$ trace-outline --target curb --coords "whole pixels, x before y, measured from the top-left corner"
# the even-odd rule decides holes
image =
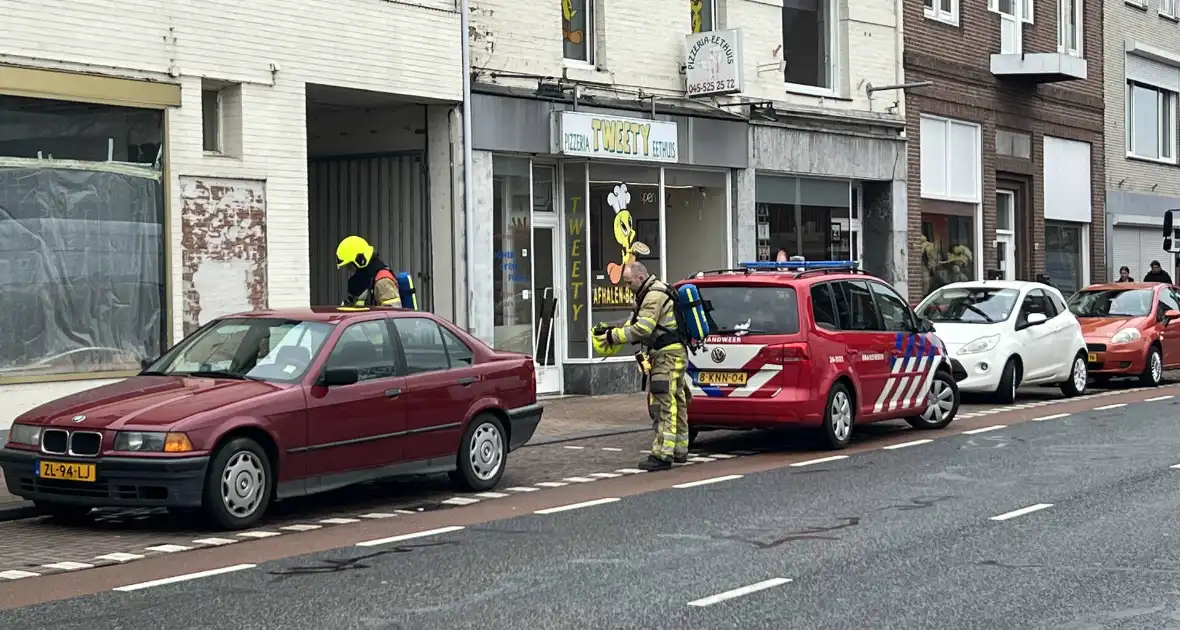
[[[652,432],[651,425],[640,428],[630,428],[607,430],[594,431],[582,433],[561,435],[533,440],[529,442],[520,448],[548,445],[580,440],[643,432]]]
[[[0,504],[0,522],[5,522],[30,518],[42,515],[42,511],[35,507],[31,501],[18,501],[10,503]]]

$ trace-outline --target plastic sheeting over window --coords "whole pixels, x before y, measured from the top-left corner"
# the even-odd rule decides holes
[[[25,160],[0,157],[0,305],[0,379],[72,373],[138,370],[141,358],[158,356],[163,342],[165,317],[162,307],[165,293],[163,223],[163,193],[158,171],[124,164]]]

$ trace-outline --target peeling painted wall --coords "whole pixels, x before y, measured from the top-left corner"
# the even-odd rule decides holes
[[[183,330],[186,335],[214,318],[230,313],[267,308],[266,243],[265,217],[266,213],[265,181],[203,178],[181,176],[180,181],[182,236]]]

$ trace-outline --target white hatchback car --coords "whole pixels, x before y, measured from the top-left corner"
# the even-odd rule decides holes
[[[916,311],[918,315],[933,322],[937,335],[945,342],[948,356],[966,371],[967,377],[958,383],[960,391],[993,394],[1002,403],[1012,403],[1019,385],[1059,385],[1066,396],[1077,396],[1084,393],[1087,383],[1087,351],[1079,320],[1068,310],[1058,289],[1041,283],[1018,281],[972,281],[948,284],[936,290],[921,302]]]

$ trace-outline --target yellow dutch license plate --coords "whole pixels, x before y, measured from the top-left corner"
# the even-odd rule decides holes
[[[1090,363],[1094,363],[1098,362],[1097,354],[1095,353],[1088,353],[1088,360]]]
[[[707,385],[745,385],[747,382],[747,374],[744,372],[700,372],[697,376],[697,380],[698,384]]]
[[[96,482],[96,472],[95,465],[91,464],[44,461],[39,461],[39,477],[49,479],[88,482]]]

